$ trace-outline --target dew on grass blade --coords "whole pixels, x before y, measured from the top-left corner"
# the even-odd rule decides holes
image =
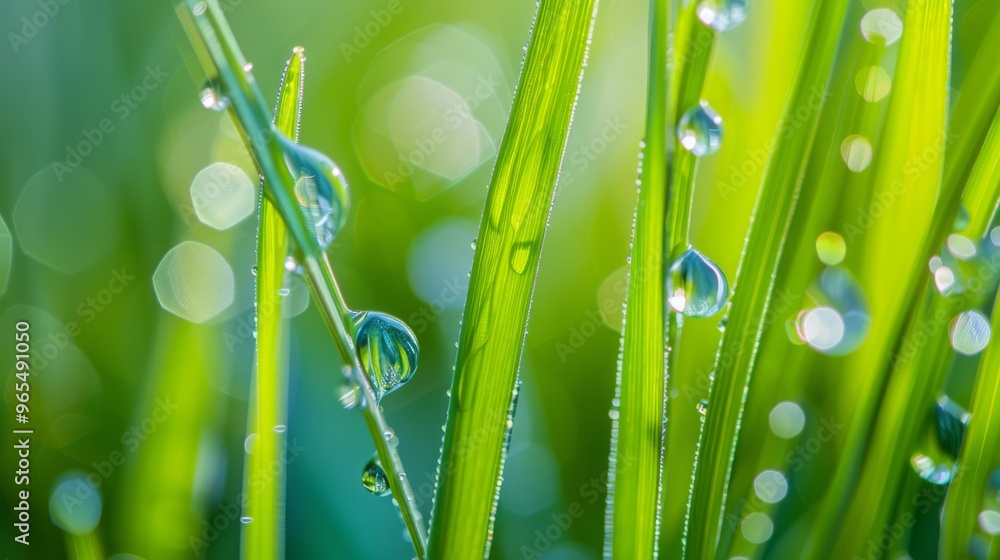
[[[377,496],[383,496],[388,495],[390,489],[388,478],[377,455],[371,458],[364,467],[361,478],[362,486],[371,493]]]
[[[200,102],[204,108],[219,112],[224,111],[229,107],[229,99],[219,93],[216,86],[212,80],[207,80],[203,85],[200,95]]]
[[[719,312],[725,304],[729,295],[729,285],[724,273],[717,265],[694,248],[688,248],[670,267],[667,277],[667,295],[669,307],[685,316],[702,318],[711,316]]]
[[[533,252],[534,243],[530,242],[520,242],[515,244],[511,247],[510,262],[511,268],[518,274],[523,274],[526,270],[531,256]]]
[[[253,518],[248,516],[242,516],[240,519],[241,524],[245,525],[250,524],[253,520]]]
[[[98,488],[94,486],[86,474],[80,471],[73,470],[61,475],[54,483],[49,502],[49,514],[54,524],[67,533],[79,536],[91,533],[98,525],[102,511],[102,499]]]
[[[727,31],[740,25],[746,18],[747,0],[702,0],[697,9],[697,15],[702,23],[718,31]]]
[[[910,462],[917,475],[924,480],[930,483],[941,486],[949,484],[953,476],[953,469],[951,465],[936,462],[934,459],[922,453],[917,453],[912,456]]]
[[[709,403],[708,399],[702,398],[704,399],[700,399],[696,406],[698,413],[703,416],[706,416],[708,412],[708,407]]]
[[[937,434],[942,447],[953,456],[958,456],[971,417],[970,413],[947,396],[941,396],[935,404],[935,419],[937,427]]]
[[[769,424],[772,432],[779,437],[785,439],[789,439],[798,436],[803,430],[805,423],[805,413],[797,403],[789,401],[784,401],[777,404],[771,411],[769,415]]]
[[[256,444],[258,437],[259,437],[257,433],[251,433],[245,438],[244,445],[244,449],[247,454],[253,454],[256,448]]]
[[[387,314],[378,312],[358,312],[353,319],[353,332],[359,360],[364,371],[371,383],[376,402],[380,401],[382,397],[403,385],[412,377],[417,367],[418,353],[418,344],[415,336],[408,326],[398,319]]]
[[[903,30],[903,23],[899,17],[893,10],[886,8],[880,8],[869,11],[861,20],[861,32],[863,37],[868,41],[872,43],[888,46],[898,41],[902,34]]]
[[[981,314],[976,311],[964,311],[955,316],[949,324],[949,334],[952,346],[957,352],[966,355],[975,355],[982,351],[989,342],[991,335],[991,328],[988,320]]]
[[[950,267],[944,266],[942,264],[938,264],[933,273],[935,286],[939,293],[944,296],[950,295],[952,292],[956,281],[954,273]],[[932,262],[931,266],[936,264]]]
[[[340,169],[325,155],[309,147],[298,144],[279,133],[278,137],[284,150],[286,159],[296,181],[294,188],[296,197],[305,211],[310,226],[313,230],[321,248],[325,250],[345,224],[349,205],[349,192],[347,183]]]
[[[718,150],[721,145],[723,132],[722,118],[716,112],[706,101],[702,100],[699,104],[689,109],[682,115],[677,128],[677,138],[681,145],[696,156],[704,156],[712,154]]]

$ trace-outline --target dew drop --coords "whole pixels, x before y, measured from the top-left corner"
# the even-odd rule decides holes
[[[227,109],[229,105],[229,99],[219,94],[215,85],[210,79],[204,84],[200,94],[200,99],[202,106],[208,109],[221,112]]]
[[[934,271],[934,281],[936,289],[938,290],[940,294],[946,296],[951,294],[955,286],[956,280],[954,273],[948,266],[939,265]]]
[[[747,0],[702,0],[697,9],[697,14],[701,22],[718,31],[727,31],[740,25],[746,18]]]
[[[345,409],[354,409],[358,404],[360,397],[359,387],[352,381],[348,381],[345,385],[341,386],[339,390],[338,400]]]
[[[354,317],[353,329],[356,347],[361,365],[371,383],[377,404],[385,395],[400,387],[412,378],[416,370],[419,349],[416,337],[407,325],[398,319],[387,314],[378,312],[359,312]]]
[[[349,204],[349,190],[343,175],[337,166],[325,155],[311,148],[297,144],[285,136],[279,135],[279,139],[285,152],[286,159],[296,181],[294,188],[296,197],[301,205],[321,247],[325,249],[329,246],[346,221]]]
[[[934,461],[931,457],[922,453],[917,453],[912,456],[910,461],[911,465],[918,476],[929,483],[942,486],[950,483],[953,476],[953,470],[951,466]]]
[[[844,337],[845,329],[844,319],[834,308],[824,306],[811,309],[802,316],[802,334],[805,342],[815,349],[821,351],[830,350],[839,344]]]
[[[704,399],[700,399],[696,406],[697,411],[703,416],[707,416],[709,402],[708,399],[702,398]]]
[[[246,73],[252,71],[253,67],[253,63],[252,62],[248,62],[244,65],[243,69]]]
[[[856,88],[859,94],[868,102],[874,103],[882,100],[890,93],[891,87],[891,79],[888,73],[881,66],[872,66],[861,69],[856,76],[855,83]]]
[[[281,424],[273,426],[273,431],[277,433],[285,433],[287,430],[287,426],[282,424]]]
[[[196,16],[201,16],[206,12],[207,8],[207,4],[204,2],[199,2],[194,5],[192,9],[192,13]]]
[[[388,478],[376,454],[368,461],[363,470],[361,478],[362,484],[366,490],[377,496],[386,496],[390,491]]]
[[[992,510],[983,510],[978,517],[978,521],[981,529],[988,535],[993,536],[1000,534],[1000,512]]]
[[[947,396],[941,396],[935,404],[935,417],[938,438],[943,448],[954,457],[958,456],[971,417],[970,413]]]
[[[257,266],[255,265],[254,264],[251,268],[251,272],[252,276],[257,276]]]
[[[284,266],[286,271],[296,273],[301,273],[302,269],[297,262],[294,257],[290,256],[285,258]]]
[[[957,352],[966,355],[975,355],[982,351],[989,342],[991,335],[991,328],[989,322],[984,316],[976,311],[964,311],[955,316],[949,324],[949,334],[952,346]]]
[[[957,234],[952,234],[948,236],[946,245],[950,254],[956,258],[962,260],[967,260],[976,256],[977,250],[974,242],[970,239],[964,236]]]
[[[886,46],[892,45],[901,37],[903,30],[903,23],[899,17],[893,10],[886,8],[870,10],[861,20],[861,32],[864,38],[869,42]]]
[[[670,267],[667,277],[667,294],[669,307],[685,316],[702,318],[712,316],[720,311],[728,299],[729,287],[725,275],[717,265],[694,248],[688,248]]]
[[[245,438],[244,447],[246,454],[253,454],[256,446],[256,442],[258,438],[258,433],[251,433]]]
[[[240,518],[240,522],[245,525],[250,524],[253,520],[253,518],[248,516],[244,516]]]
[[[277,290],[277,295],[281,296],[282,297],[288,296],[290,293],[290,289],[286,288],[281,288]]]
[[[682,147],[697,156],[706,156],[715,153],[721,145],[723,132],[722,119],[706,101],[702,100],[699,104],[687,110],[680,119],[677,129],[677,137]]]

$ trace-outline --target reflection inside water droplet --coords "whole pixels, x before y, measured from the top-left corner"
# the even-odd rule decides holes
[[[381,464],[379,459],[376,454],[368,461],[363,470],[361,480],[363,487],[371,493],[377,496],[383,496],[388,495],[390,489],[388,478]]]
[[[229,105],[229,99],[219,94],[217,88],[213,82],[210,80],[205,82],[200,94],[200,102],[204,108],[220,112],[226,110]]]
[[[416,337],[406,324],[396,318],[384,313],[376,312],[360,312],[355,315],[353,324],[356,349],[364,372],[369,377],[377,403],[385,395],[400,387],[411,379],[417,368],[418,348]]]
[[[349,190],[345,179],[339,168],[325,155],[311,148],[296,143],[282,135],[278,134],[286,159],[295,179],[294,194],[305,211],[306,217],[321,248],[326,249],[331,243],[346,221],[349,204]]]
[[[717,151],[721,145],[723,132],[722,118],[716,112],[706,101],[702,100],[699,104],[689,109],[682,115],[677,128],[677,137],[682,147],[697,156],[711,155]]]
[[[670,267],[667,277],[667,304],[675,311],[689,317],[709,317],[719,312],[725,304],[729,295],[729,287],[725,275],[717,265],[694,248],[688,248]]]

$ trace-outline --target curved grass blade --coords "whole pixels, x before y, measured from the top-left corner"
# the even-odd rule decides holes
[[[360,407],[388,480],[390,488],[411,538],[417,557],[423,559],[426,540],[426,531],[409,481],[406,476],[397,450],[383,435],[390,430],[375,399],[371,381],[363,373],[350,332],[349,313],[325,254],[295,196],[294,181],[277,129],[271,124],[263,97],[228,25],[217,0],[185,0],[178,13],[192,42],[204,48],[199,51],[202,63],[219,82],[222,94],[229,100],[257,165],[265,181],[265,196],[269,197],[281,216],[294,243],[293,250],[305,273],[315,300],[332,334],[338,350],[349,371],[350,382],[355,383],[360,391]]]
[[[813,139],[817,121],[816,117],[778,138],[766,171],[738,271],[726,329],[722,336],[709,391],[709,402],[699,441],[691,497],[685,524],[685,559],[714,559],[719,541],[734,453],[748,386],[774,283],[774,277],[798,194],[801,174]],[[808,31],[808,40],[789,106],[791,110],[806,106],[816,90],[825,92],[846,9],[847,0],[821,0],[815,9]]]
[[[481,558],[488,554],[519,363],[543,237],[571,121],[597,5],[596,0],[541,0],[511,111],[491,181],[477,241],[477,247],[464,314],[437,485],[428,554],[432,559]]]
[[[256,306],[256,355],[248,437],[254,437],[254,452],[248,455],[244,483],[244,493],[247,498],[244,513],[242,556],[249,559],[284,558],[284,470],[275,475],[270,472],[275,464],[284,464],[283,450],[287,412],[287,321],[282,317],[283,297],[278,293],[283,288],[286,273],[285,260],[289,253],[288,233],[274,205],[263,195],[264,187],[262,183],[260,192],[257,243]],[[280,83],[274,121],[280,132],[297,141],[301,113],[305,58],[303,49],[297,47],[288,61]]]

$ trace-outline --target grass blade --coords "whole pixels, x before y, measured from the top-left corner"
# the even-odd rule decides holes
[[[285,260],[289,253],[288,233],[274,205],[263,194],[265,188],[261,185],[257,241],[256,307],[257,327],[254,386],[250,409],[250,422],[248,437],[254,437],[255,452],[248,455],[243,490],[247,498],[244,514],[250,521],[244,524],[242,553],[245,559],[284,558],[284,472],[272,476],[270,469],[276,464],[283,464],[287,399],[287,339],[286,321],[282,316],[283,298],[278,292],[283,288],[286,273]],[[297,141],[301,112],[305,57],[302,48],[296,48],[287,63],[279,88],[274,120],[278,131]]]
[[[773,287],[774,276],[798,194],[800,175],[813,138],[817,118],[813,119],[779,137],[769,162],[755,208],[737,275],[726,331],[722,334],[714,374],[709,391],[709,402],[699,441],[692,491],[686,522],[685,559],[713,558],[719,541],[734,453],[747,390]],[[825,91],[847,4],[846,0],[822,0],[816,7],[810,25],[807,45],[789,106],[793,110],[807,105],[816,90]]]
[[[480,228],[464,315],[440,467],[428,553],[430,558],[479,558],[488,553],[497,496],[526,325],[542,241],[571,121],[596,9],[596,0],[541,0],[511,112],[492,177]]]

